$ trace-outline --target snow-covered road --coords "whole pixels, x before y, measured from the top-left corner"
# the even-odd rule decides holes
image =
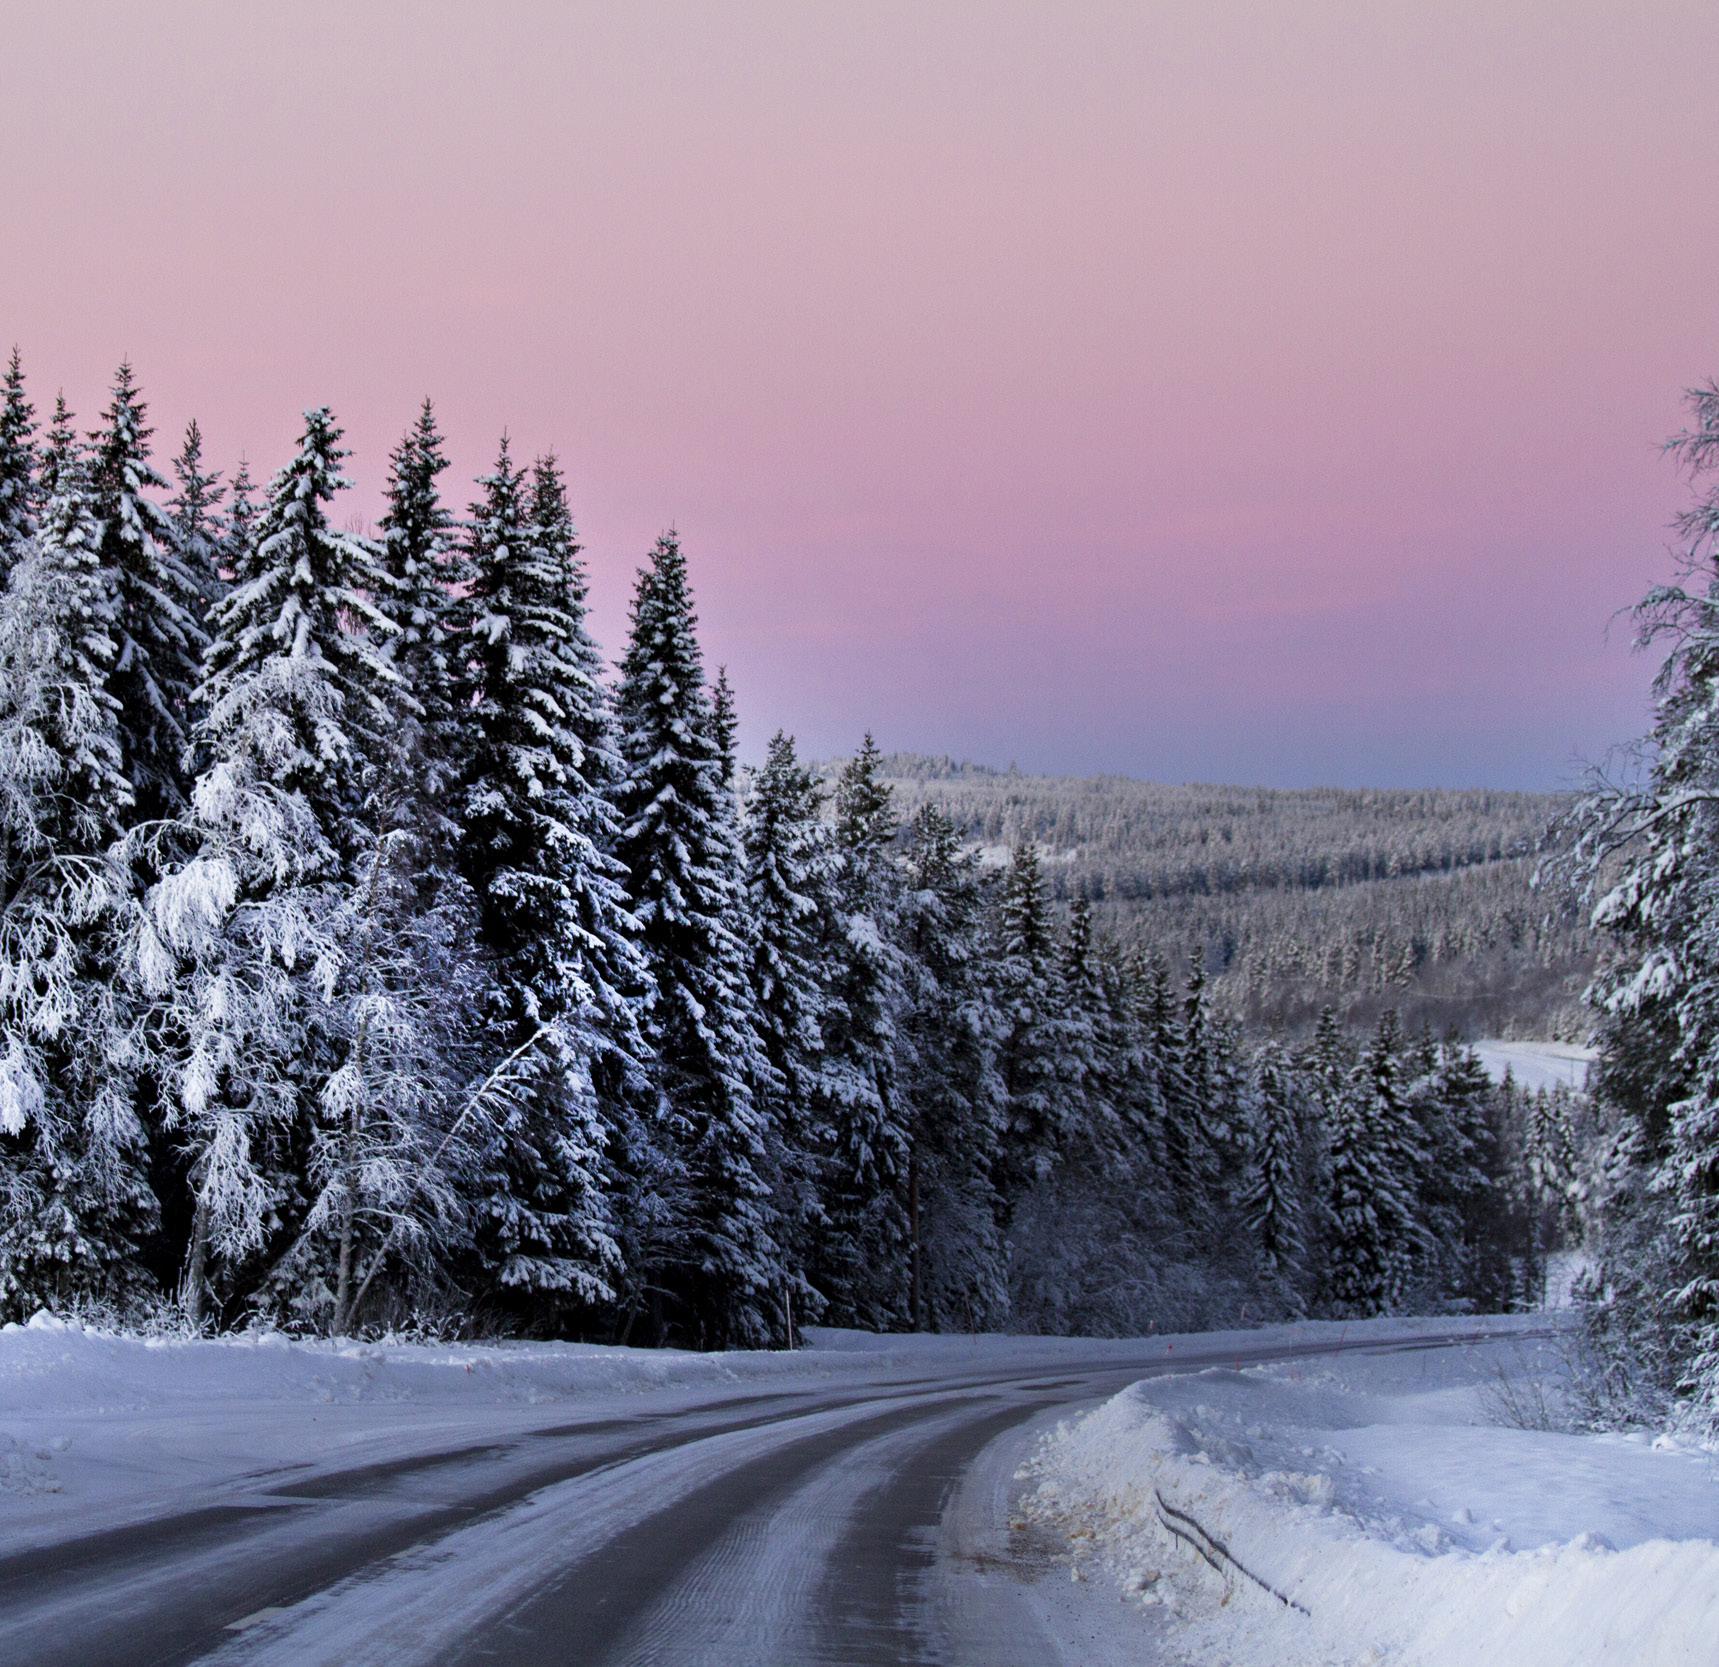
[[[1000,1666],[1068,1660],[1055,1618],[1029,1591],[1049,1558],[1006,1532],[1017,1464],[1042,1426],[1154,1372],[1283,1357],[1282,1335],[1246,1334],[1121,1345],[1023,1340],[870,1340],[789,1357],[752,1357],[756,1380],[598,1396],[450,1407],[447,1396],[407,1390],[399,1359],[367,1362],[373,1399],[300,1405],[212,1396],[138,1405],[139,1345],[83,1338],[32,1339],[61,1349],[0,1407],[15,1450],[64,1464],[68,1482],[0,1501],[0,1660],[18,1664],[335,1663],[447,1661],[749,1663],[956,1661]],[[207,1423],[209,1475],[166,1496],[141,1484],[172,1473],[160,1460],[123,1481],[130,1454],[195,1442],[198,1422]],[[79,1409],[67,1384],[87,1381],[102,1360],[101,1406]],[[212,1351],[196,1358],[214,1381],[252,1362]],[[112,1404],[119,1378],[132,1381],[132,1404]],[[316,1382],[340,1385],[325,1355]],[[243,1465],[247,1419],[255,1463]],[[1305,1339],[1301,1355],[1335,1345]]]

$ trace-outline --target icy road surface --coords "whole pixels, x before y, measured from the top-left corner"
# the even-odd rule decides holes
[[[1293,1346],[1282,1330],[1113,1344],[1031,1339],[881,1339],[823,1333],[824,1347],[785,1356],[688,1357],[564,1347],[444,1350],[166,1345],[16,1328],[0,1341],[0,1434],[9,1445],[0,1506],[0,1660],[13,1664],[358,1663],[968,1663],[975,1667],[1150,1658],[1150,1629],[1137,1611],[1072,1606],[1064,1546],[1008,1527],[1023,1485],[1015,1470],[1047,1426],[1154,1374],[1284,1359]],[[1401,1321],[1373,1332],[1349,1328],[1346,1349],[1445,1347],[1456,1325]],[[1343,1332],[1314,1326],[1292,1343],[1299,1360],[1336,1354]]]

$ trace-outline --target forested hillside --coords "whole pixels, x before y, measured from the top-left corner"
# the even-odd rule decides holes
[[[986,861],[999,862],[1023,839],[1037,842],[1048,884],[1057,900],[1087,899],[1102,932],[1164,954],[1181,970],[1191,945],[1203,949],[1215,1000],[1249,1020],[1304,1032],[1327,1003],[1357,1023],[1372,1023],[1385,1007],[1397,1008],[1411,1027],[1571,1039],[1592,1023],[1580,1000],[1594,965],[1594,938],[1568,896],[1534,889],[1544,835],[1569,801],[1564,796],[1489,790],[1289,790],[1147,783],[1119,777],[1039,777],[898,752],[884,755],[883,768],[905,812],[935,802]]]

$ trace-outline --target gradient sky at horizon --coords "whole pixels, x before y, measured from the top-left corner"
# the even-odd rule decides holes
[[[328,402],[348,429],[355,513],[375,515],[388,450],[429,393],[449,434],[461,507],[501,432],[562,457],[592,570],[598,636],[618,649],[633,571],[662,527],[678,525],[692,565],[709,660],[731,668],[749,757],[782,725],[814,756],[850,750],[869,726],[881,744],[1042,770],[1281,784],[1556,786],[1643,726],[1649,670],[1611,617],[1670,569],[1667,524],[1689,493],[1657,445],[1682,422],[1681,390],[1719,373],[1719,10],[1710,0],[1127,4],[444,4],[0,4],[0,343],[18,342],[39,410],[60,386],[88,426],[122,354],[136,365],[166,454],[193,413],[219,466],[277,467],[306,405]]]

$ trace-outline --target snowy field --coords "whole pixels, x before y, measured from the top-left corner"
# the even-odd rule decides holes
[[[1598,1058],[1598,1049],[1574,1044],[1493,1040],[1480,1040],[1472,1046],[1492,1080],[1501,1082],[1508,1070],[1518,1084],[1530,1090],[1549,1089],[1560,1086],[1581,1090],[1586,1089],[1589,1069]]]
[[[1018,1528],[1052,1529],[1070,1545],[1071,1572],[1142,1613],[1160,1660],[1211,1663],[1392,1663],[1407,1667],[1583,1667],[1709,1667],[1719,1659],[1719,1485],[1715,1454],[1658,1437],[1581,1436],[1495,1424],[1504,1399],[1533,1405],[1532,1383],[1557,1375],[1550,1344],[1502,1338],[1459,1349],[1339,1357],[1147,1380],[1048,1435],[1027,1465]]]

